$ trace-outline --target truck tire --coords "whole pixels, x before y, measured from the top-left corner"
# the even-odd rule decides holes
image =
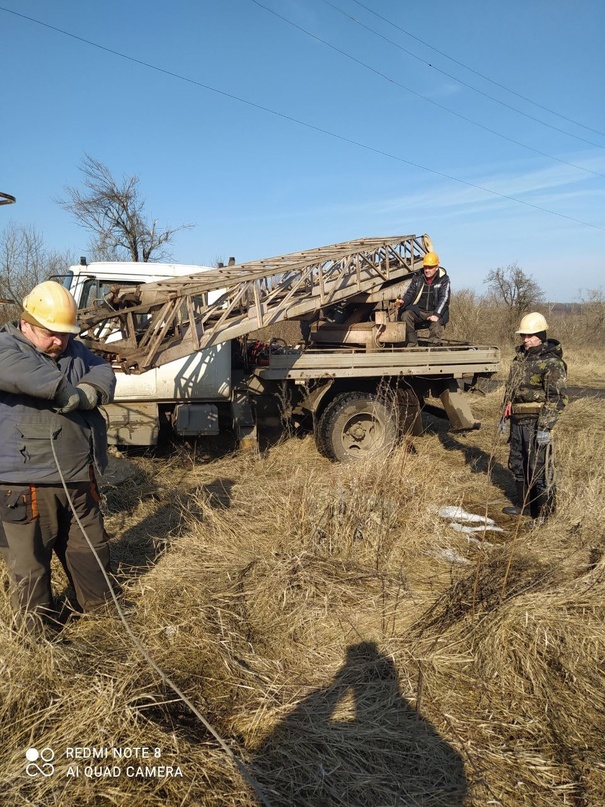
[[[391,405],[374,394],[362,392],[351,392],[338,395],[327,407],[320,418],[317,428],[316,437],[317,445],[320,452],[331,459],[343,462],[357,460],[378,455],[386,455],[396,445],[398,434],[397,411],[395,406]]]

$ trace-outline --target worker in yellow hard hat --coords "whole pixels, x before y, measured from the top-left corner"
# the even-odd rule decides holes
[[[65,287],[52,280],[38,284],[24,299],[20,320],[0,328],[0,545],[11,583],[11,598],[17,622],[33,635],[42,635],[53,618],[53,600],[50,577],[51,557],[54,551],[62,563],[82,610],[94,609],[106,600],[110,586],[99,568],[96,553],[107,576],[110,572],[108,539],[100,509],[96,476],[107,464],[105,419],[97,406],[112,401],[116,380],[111,366],[74,338],[79,332],[75,299]]]
[[[510,419],[510,442],[509,467],[515,479],[515,503],[502,509],[504,513],[510,515],[530,515],[538,525],[554,511],[556,494],[551,432],[567,402],[566,379],[567,370],[560,341],[547,337],[548,324],[540,312],[531,312],[522,317],[516,334],[522,339],[512,363],[506,387],[503,418]]]
[[[406,345],[415,347],[418,343],[417,328],[429,328],[429,338],[431,343],[435,344],[439,343],[442,335],[443,329],[449,320],[450,280],[445,269],[439,265],[439,256],[433,252],[427,252],[423,258],[423,271],[414,275],[404,295],[396,300],[396,306],[398,310],[398,318],[406,324]]]

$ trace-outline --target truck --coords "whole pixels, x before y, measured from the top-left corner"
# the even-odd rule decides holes
[[[388,451],[405,434],[420,434],[422,410],[445,417],[456,432],[480,428],[470,409],[468,392],[499,370],[499,348],[444,340],[437,344],[421,338],[418,347],[406,347],[405,325],[397,319],[395,300],[405,291],[415,272],[421,271],[423,255],[434,249],[427,234],[360,239],[245,263],[214,267],[167,264],[83,261],[71,267],[64,281],[78,302],[82,341],[113,364],[118,378],[115,401],[107,407],[110,443],[121,445],[155,445],[163,428],[191,438],[232,430],[241,445],[255,444],[261,427],[277,421],[288,427],[312,429],[319,450],[333,460],[348,461]],[[292,322],[299,328],[297,340],[253,338],[260,329],[269,330]]]

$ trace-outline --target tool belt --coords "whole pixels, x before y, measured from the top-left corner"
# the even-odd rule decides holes
[[[539,415],[542,410],[543,404],[539,402],[529,402],[525,403],[512,403],[512,416],[527,415]]]

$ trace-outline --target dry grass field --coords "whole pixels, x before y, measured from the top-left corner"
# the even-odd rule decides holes
[[[338,466],[319,456],[310,436],[287,439],[264,453],[233,454],[226,445],[180,447],[164,457],[116,457],[105,480],[109,528],[128,603],[127,620],[154,660],[187,695],[237,758],[239,766],[136,649],[114,610],[69,620],[59,642],[30,645],[10,631],[5,575],[0,603],[0,802],[8,807],[110,807],[245,807],[269,803],[275,807],[397,807],[601,807],[605,802],[605,475],[605,400],[592,396],[571,402],[556,428],[559,512],[536,530],[499,512],[513,490],[506,468],[507,440],[496,429],[501,394],[494,391],[472,403],[483,429],[464,436],[449,434],[444,423],[430,419],[411,451],[402,446],[386,459]],[[461,532],[437,511],[446,505],[493,518],[502,531]],[[580,365],[570,356],[570,383],[604,385],[602,353]],[[26,772],[28,748],[52,749],[54,772],[46,777],[42,758]],[[58,594],[65,583],[57,569]]]

